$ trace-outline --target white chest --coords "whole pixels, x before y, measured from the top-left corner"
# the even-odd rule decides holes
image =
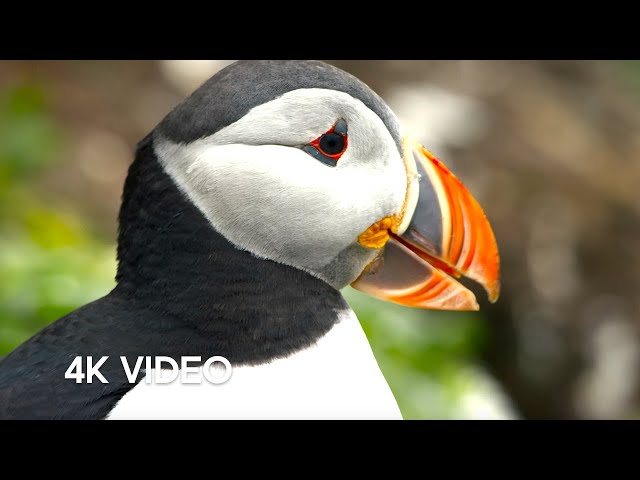
[[[267,364],[234,368],[230,379],[224,384],[216,385],[204,380],[198,384],[182,384],[178,381],[168,384],[147,383],[144,379],[119,401],[108,419],[402,419],[401,414],[391,391],[378,366],[365,335],[354,313],[350,309],[333,328],[313,346],[288,357]]]

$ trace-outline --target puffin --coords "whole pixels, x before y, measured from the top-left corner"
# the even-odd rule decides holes
[[[125,181],[119,215],[116,286],[109,294],[72,312],[41,330],[0,361],[0,419],[402,419],[398,405],[379,367],[359,321],[340,291],[349,285],[372,296],[410,307],[453,310],[478,310],[475,294],[458,280],[463,276],[483,286],[492,302],[499,298],[499,256],[495,236],[481,207],[464,185],[437,157],[403,131],[398,119],[381,97],[353,75],[320,61],[260,61],[239,61],[218,72],[182,101],[138,144]],[[172,383],[155,381],[163,375],[187,372]],[[158,358],[173,359],[181,372],[175,372]]]

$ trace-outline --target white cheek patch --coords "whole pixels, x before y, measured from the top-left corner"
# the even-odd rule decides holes
[[[209,137],[184,145],[159,138],[155,139],[156,154],[167,172],[216,229],[235,245],[258,256],[303,269],[323,279],[322,270],[344,250],[355,243],[359,234],[381,218],[399,213],[403,205],[406,187],[406,170],[393,139],[382,121],[361,102],[346,94],[329,90],[309,89],[290,92],[273,101],[255,108],[240,120]],[[299,148],[328,130],[338,118],[344,118],[348,125],[348,148],[334,169],[314,159]],[[350,259],[364,264],[345,266],[351,271],[362,271],[370,256],[368,251],[359,259]],[[334,279],[323,278],[332,284]]]

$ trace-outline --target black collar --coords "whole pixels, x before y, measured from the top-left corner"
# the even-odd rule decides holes
[[[212,228],[200,211],[182,194],[160,165],[153,150],[151,138],[147,137],[139,146],[135,161],[130,168],[124,190],[118,244],[118,285],[113,294],[147,309],[151,314],[169,318],[178,326],[196,331],[202,343],[196,350],[225,356],[234,363],[261,363],[307,346],[325,334],[334,324],[340,311],[348,307],[339,292],[321,280],[301,270],[268,260],[258,259],[250,253],[238,249]],[[152,323],[144,328],[152,329]]]

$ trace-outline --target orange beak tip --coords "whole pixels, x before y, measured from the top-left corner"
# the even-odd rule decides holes
[[[478,311],[480,308],[475,296],[473,293],[467,290],[463,290],[456,298],[448,301],[446,307],[447,310],[472,311]]]
[[[496,303],[499,298],[501,285],[499,280],[496,280],[496,281],[487,291],[490,303]]]

